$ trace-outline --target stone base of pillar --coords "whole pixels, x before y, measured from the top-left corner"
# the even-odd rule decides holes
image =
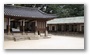
[[[35,37],[40,38],[40,34],[39,36],[37,30],[35,33]]]
[[[23,32],[22,35],[25,35],[27,33]]]
[[[38,32],[36,30],[35,35],[38,35]]]
[[[48,31],[45,31],[45,37],[49,36],[48,35]]]
[[[8,31],[7,35],[11,35],[10,31],[9,33]]]

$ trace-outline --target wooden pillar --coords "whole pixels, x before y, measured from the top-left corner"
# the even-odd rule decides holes
[[[49,31],[51,31],[51,25],[50,24],[48,25]]]
[[[8,34],[12,33],[10,31],[10,18],[8,18]]]
[[[55,24],[55,31],[57,31],[57,26]]]
[[[25,20],[23,18],[22,22],[22,26],[23,30],[22,28],[22,34],[25,34],[24,28],[25,30],[24,26],[25,28]]]
[[[61,25],[61,31],[64,31],[64,25]]]
[[[38,35],[37,26],[37,21],[35,21],[35,35]]]
[[[22,23],[22,20],[20,20],[20,31],[22,31],[22,25],[23,27]]]
[[[74,23],[72,26],[72,32],[74,32]]]
[[[45,20],[45,37],[47,37],[48,33],[47,28],[47,24]]]
[[[78,24],[77,23],[77,33],[79,30]]]
[[[69,26],[69,31],[71,31],[71,27],[72,28],[70,24]]]

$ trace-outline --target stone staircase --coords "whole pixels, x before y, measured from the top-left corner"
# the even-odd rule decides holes
[[[39,39],[38,36],[33,33],[28,33],[30,34],[27,34],[28,39],[33,40],[38,40]]]
[[[9,40],[13,40],[14,36],[10,35],[4,35],[4,40],[7,40],[5,41]]]
[[[36,40],[40,39],[36,36],[35,35],[34,33],[25,34],[23,35],[20,33],[15,33],[10,35],[4,34],[4,40],[14,40],[15,41],[24,40],[28,39],[29,40]]]
[[[33,33],[24,33],[26,34],[18,33],[14,33],[9,35],[5,34],[4,35],[4,40],[12,40],[16,41],[25,40],[33,40],[44,39],[51,38],[49,37],[45,37],[45,35],[36,35]]]

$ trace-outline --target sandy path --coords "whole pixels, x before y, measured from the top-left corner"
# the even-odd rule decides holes
[[[81,38],[77,37],[73,37],[59,36],[52,36],[54,35],[50,36],[52,38],[47,39],[33,40],[28,40],[13,42],[15,41],[5,41],[4,44],[4,49],[84,49],[84,38],[83,37]]]

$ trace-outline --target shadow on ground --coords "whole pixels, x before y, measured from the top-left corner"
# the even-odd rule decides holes
[[[74,32],[49,32],[49,35],[53,35],[60,36],[65,36],[68,37],[66,36],[73,37],[79,37],[83,38],[84,37],[84,33]]]

